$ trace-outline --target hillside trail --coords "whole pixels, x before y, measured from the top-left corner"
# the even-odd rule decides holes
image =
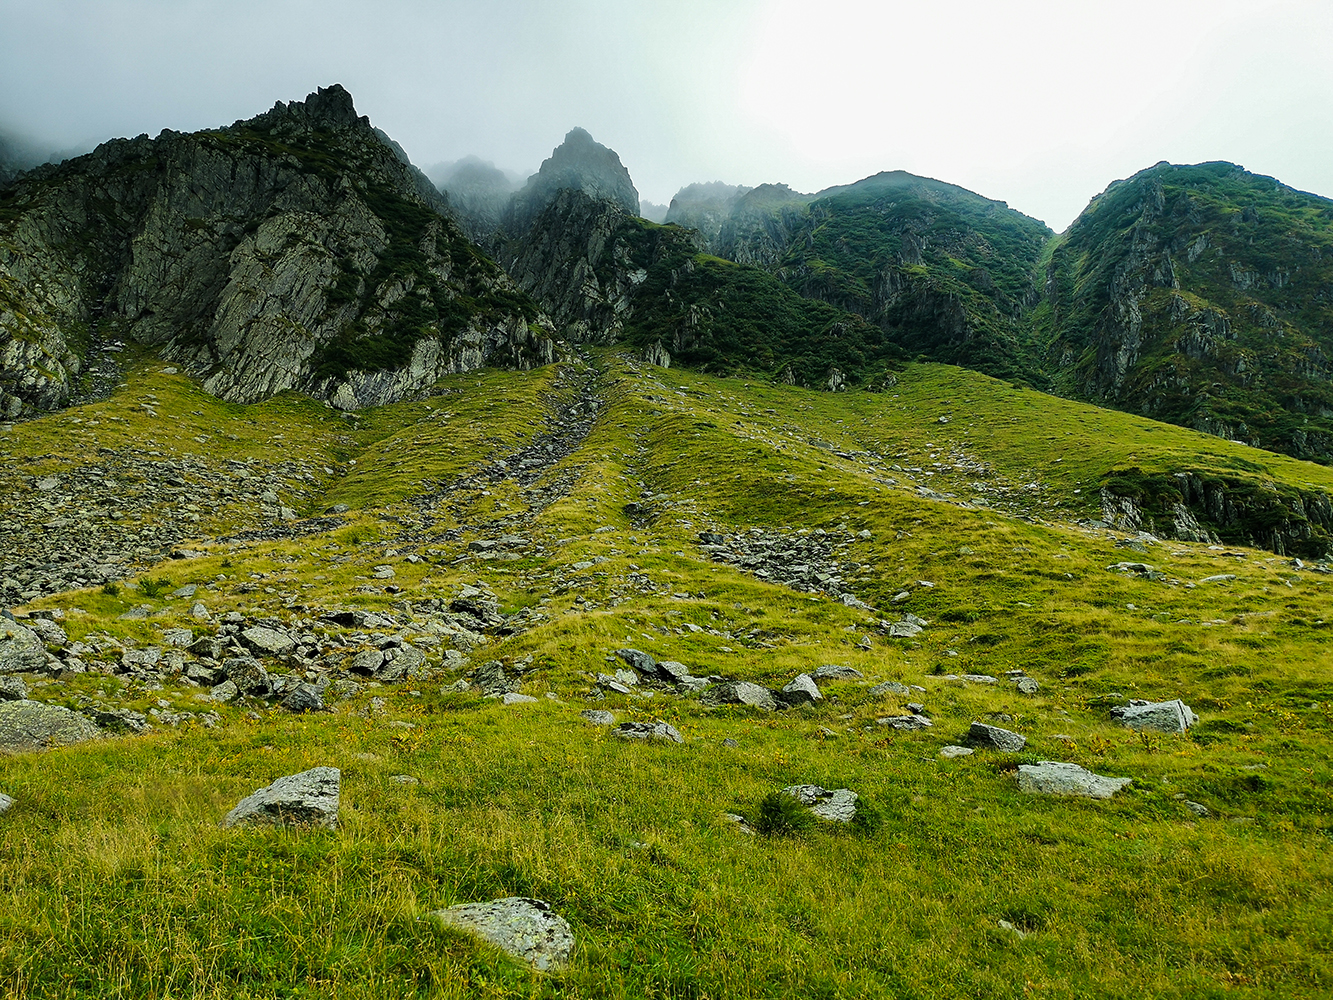
[[[601,383],[602,369],[585,350],[576,349],[574,357],[560,366],[553,385],[543,400],[546,409],[540,426],[522,448],[491,460],[477,471],[409,499],[421,513],[423,528],[437,523],[433,512],[445,508],[460,526],[449,533],[456,537],[471,530],[485,537],[522,534],[530,531],[539,512],[568,493],[580,475],[581,466],[567,465],[549,473],[582,447],[607,403]],[[509,481],[518,486],[519,505],[500,516],[479,522],[472,521],[474,504],[496,486]]]

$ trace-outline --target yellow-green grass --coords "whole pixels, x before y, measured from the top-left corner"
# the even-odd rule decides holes
[[[512,563],[478,559],[464,547],[488,520],[526,509],[512,483],[470,490],[424,512],[409,501],[419,481],[445,485],[524,444],[554,391],[553,371],[456,375],[444,395],[340,418],[312,405],[303,448],[337,465],[312,507],[349,502],[348,524],[301,540],[203,545],[204,557],[144,569],[196,584],[212,612],[297,613],[348,603],[387,610],[485,580],[507,611],[540,605],[546,621],[473,651],[472,660],[534,658],[523,690],[561,699],[507,708],[428,683],[371,689],[330,715],[296,718],[277,710],[222,707],[223,723],[0,760],[0,789],[20,802],[0,823],[0,983],[14,996],[1230,996],[1323,996],[1332,991],[1329,857],[1333,677],[1327,580],[1266,551],[1163,541],[1138,552],[1073,522],[1089,513],[1088,486],[1114,467],[1239,469],[1283,483],[1324,488],[1327,471],[1132,417],[1079,406],[942,366],[911,365],[890,393],[832,395],[637,366],[602,353],[604,406],[588,440],[543,479],[571,483],[523,532],[546,548]],[[778,685],[824,662],[857,667],[866,677],[827,685],[825,704],[770,716],[665,695],[597,698],[592,677],[625,644],[709,673]],[[698,531],[842,529],[854,534],[844,585],[875,610],[786,589],[707,559]],[[567,972],[539,977],[422,917],[442,905],[511,894],[544,897],[573,923],[579,943]],[[216,824],[239,797],[280,775],[318,764],[345,769],[339,834],[223,832]],[[721,813],[754,815],[765,793],[802,782],[855,788],[880,821],[854,830],[817,829],[793,839],[746,836]],[[170,624],[196,628],[185,602],[126,591],[116,597],[91,590],[36,602],[65,609],[72,637],[105,632],[146,644]],[[1015,762],[1058,758],[1136,782],[1109,802],[1037,799],[1016,791]],[[1202,718],[1187,736],[1140,736],[1112,722],[1112,704],[1181,696]],[[577,718],[588,704],[678,726],[685,746],[626,745]],[[946,763],[937,750],[1000,713],[1031,742],[1018,758],[984,753]],[[990,467],[985,482],[1014,487],[1011,499],[982,509],[963,489],[972,473],[901,473],[953,448]],[[93,695],[142,709],[163,694],[93,675],[37,691],[45,701]],[[920,699],[936,726],[908,735],[876,723]],[[914,640],[889,640],[878,628],[908,610],[931,622]],[[41,446],[58,415],[18,426],[0,448]],[[400,594],[354,592],[379,562],[394,564]],[[218,437],[240,433],[255,409],[216,410]],[[1149,562],[1167,577],[1153,582],[1106,569],[1122,560]],[[921,686],[910,697],[871,698],[869,686],[885,679]],[[1029,698],[1002,681],[1006,669],[1025,669],[1042,687]],[[124,609],[145,602],[156,610],[147,622],[119,621]],[[996,686],[947,679],[963,672],[1001,676]],[[916,485],[960,494],[953,502],[923,498]],[[189,690],[167,693],[174,707],[200,707]],[[1212,817],[1197,819],[1177,795],[1208,805]],[[648,506],[647,522],[626,515],[629,501]]]

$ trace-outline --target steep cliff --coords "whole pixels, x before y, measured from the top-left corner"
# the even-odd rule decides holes
[[[567,134],[564,140],[542,164],[539,170],[513,198],[503,226],[511,236],[523,235],[536,217],[563,191],[578,190],[595,200],[608,202],[633,216],[639,215],[639,197],[630,175],[615,151],[596,142],[586,130],[576,127]]]
[[[1302,193],[1228,163],[1176,166],[1163,163],[1115,184],[1090,204],[1055,247],[1046,273],[1044,302],[1033,316],[1058,390],[1322,463],[1333,459],[1333,201]]]
[[[292,387],[324,396],[345,407],[384,402],[426,387],[443,374],[493,362],[521,367],[544,362],[552,356],[548,322],[534,303],[443,214],[444,200],[398,148],[356,114],[350,94],[337,85],[232,126],[188,135],[165,131],[155,139],[112,140],[86,156],[36,169],[0,194],[0,410],[12,413],[56,405],[68,397],[93,325],[150,345],[205,378],[207,389],[229,400],[252,401]]]

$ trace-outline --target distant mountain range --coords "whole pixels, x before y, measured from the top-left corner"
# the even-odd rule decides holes
[[[352,408],[423,392],[440,375],[485,364],[525,367],[553,358],[559,340],[629,345],[650,360],[832,389],[883,386],[904,358],[934,359],[1322,462],[1333,462],[1333,203],[1225,163],[1155,166],[1108,187],[1061,236],[1002,203],[943,182],[894,170],[810,195],[779,185],[691,184],[665,209],[645,206],[617,154],[577,127],[525,183],[472,158],[421,173],[391,139],[358,116],[346,91],[336,85],[225,129],[107,142],[90,154],[0,179],[0,415],[14,416],[63,404],[76,391],[90,352],[110,335],[155,345],[224,398],[246,401],[294,388]]]

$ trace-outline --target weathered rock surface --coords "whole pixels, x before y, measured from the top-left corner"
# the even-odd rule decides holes
[[[1042,761],[1034,765],[1023,764],[1018,767],[1018,782],[1020,790],[1026,793],[1106,799],[1132,783],[1132,779],[1100,776],[1072,763],[1048,761]]]
[[[577,127],[569,131],[563,141],[514,197],[505,227],[514,235],[520,235],[538,214],[563,191],[579,192],[594,201],[610,203],[632,216],[638,216],[640,209],[639,196],[628,171],[623,165],[615,151],[596,142],[586,130]]]
[[[621,738],[645,740],[663,740],[676,743],[684,743],[683,736],[672,726],[659,720],[651,723],[643,722],[627,722],[619,724],[612,729],[613,734]]]
[[[1184,733],[1189,727],[1198,723],[1198,716],[1179,699],[1165,702],[1150,702],[1132,699],[1128,706],[1117,706],[1111,710],[1111,714],[1126,726],[1137,731],[1153,731],[1165,733]]]
[[[32,630],[0,617],[0,674],[7,674],[38,671],[44,669],[46,662],[46,653],[44,644],[39,636]]]
[[[852,821],[856,814],[857,793],[846,788],[828,790],[816,785],[795,785],[782,789],[783,793],[797,800],[819,818],[835,822],[847,823]]]
[[[337,828],[341,773],[338,768],[321,766],[296,774],[282,777],[270,785],[259,789],[239,802],[223,820],[223,827],[245,825],[311,827],[332,830]]]
[[[11,797],[4,794],[0,794],[0,816],[6,813],[15,805],[15,800]]]
[[[715,705],[730,704],[748,705],[768,711],[776,711],[779,703],[771,690],[751,682],[741,681],[728,681],[714,685],[705,692],[703,699],[706,703]]]
[[[84,362],[63,330],[112,323],[132,340],[161,347],[164,356],[204,378],[207,390],[231,400],[253,401],[293,387],[328,399],[343,409],[386,403],[431,385],[442,375],[491,363],[527,368],[553,360],[550,324],[499,267],[478,251],[448,217],[445,200],[353,106],[350,94],[336,85],[233,126],[186,135],[172,132],[104,143],[92,153],[28,173],[6,195],[7,218],[0,226],[0,300],[17,306],[0,308],[0,407],[27,413],[66,402]]]
[[[574,943],[573,933],[567,921],[552,911],[545,901],[520,897],[508,897],[489,902],[461,904],[430,914],[447,925],[469,931],[488,943],[540,971],[557,971],[568,962]]]
[[[101,737],[105,734],[83,715],[62,707],[24,700],[14,701],[0,701],[0,752],[27,752],[76,743]]]
[[[796,706],[804,704],[813,704],[824,699],[812,677],[808,674],[801,674],[782,688],[778,695],[782,703],[787,706]]]
[[[975,747],[985,747],[1006,752],[1016,752],[1023,749],[1026,744],[1026,738],[1019,734],[1002,728],[974,721],[969,727],[968,742]]]

